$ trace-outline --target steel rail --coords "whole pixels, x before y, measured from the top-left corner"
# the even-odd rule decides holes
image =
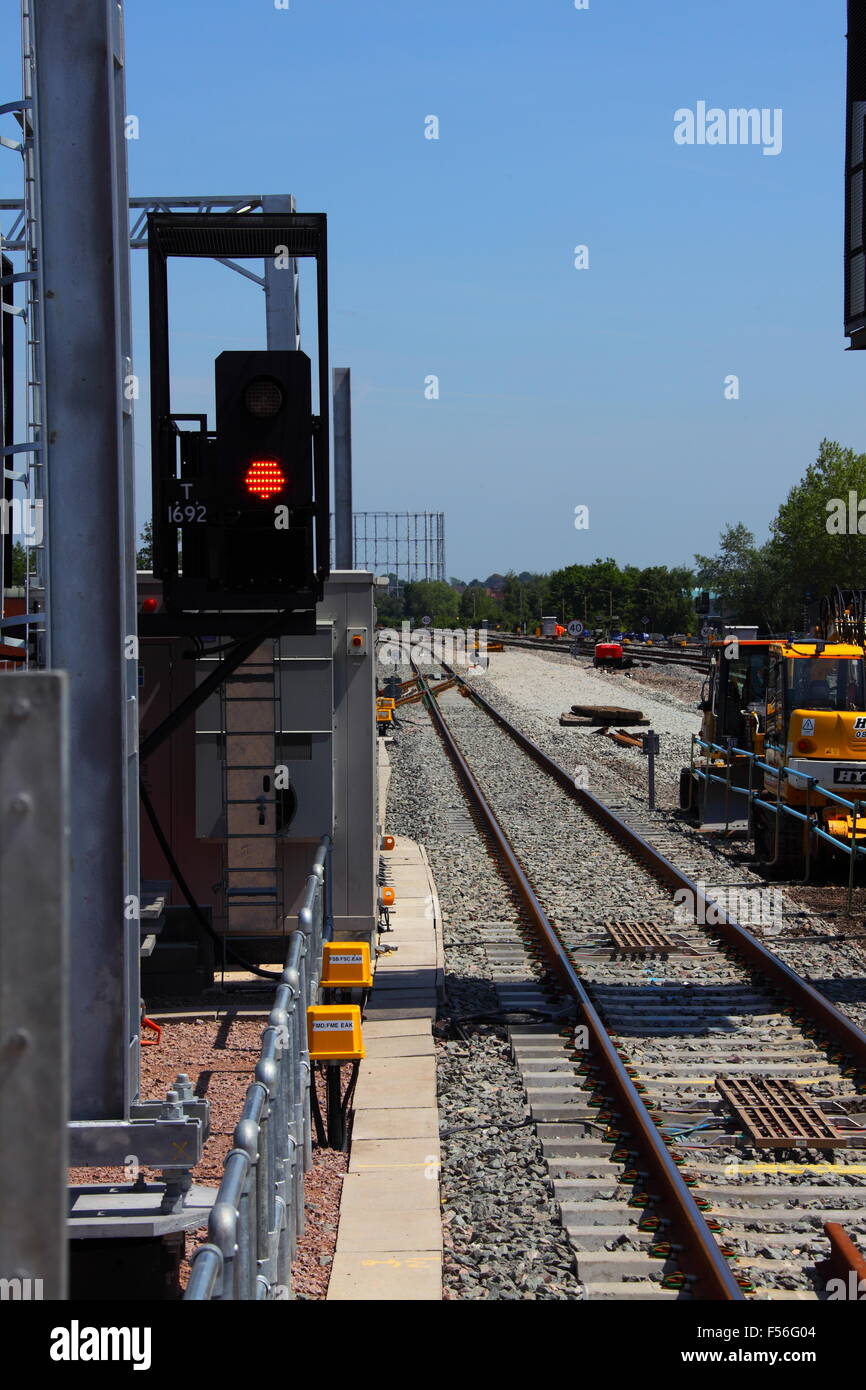
[[[628,1073],[565,948],[543,908],[508,839],[468,765],[426,681],[413,662],[425,704],[472,803],[479,814],[534,927],[552,969],[573,999],[591,1040],[591,1047],[621,1112],[621,1122],[646,1165],[649,1178],[657,1183],[673,1246],[680,1245],[686,1255],[684,1272],[690,1278],[689,1293],[706,1300],[740,1300],[744,1297],[722,1253]]]
[[[866,1260],[841,1224],[829,1221],[824,1223],[823,1229],[830,1242],[830,1256],[818,1266],[819,1271],[824,1279],[828,1281],[832,1277],[844,1281],[847,1297],[860,1300],[866,1290]]]
[[[702,924],[774,983],[781,992],[849,1054],[860,1069],[866,1070],[866,1034],[815,989],[727,913],[692,880],[589,791],[576,786],[573,777],[526,735],[509,722],[491,703],[457,674],[458,683],[475,703],[486,713],[574,800],[646,865],[654,876],[669,887],[690,892],[696,922],[700,914]],[[442,668],[452,674],[451,668],[442,663]]]
[[[659,648],[649,651],[637,646],[624,648],[623,655],[631,657],[637,666],[643,662],[649,665],[665,665],[706,674],[709,669],[710,657],[701,655],[700,651],[667,650]],[[502,642],[504,646],[535,651],[558,651],[567,655],[576,641],[582,656],[593,656],[594,643],[584,643],[576,639],[519,638],[488,629],[487,636],[491,641]]]

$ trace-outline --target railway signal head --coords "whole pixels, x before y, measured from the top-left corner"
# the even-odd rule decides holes
[[[316,568],[314,536],[317,503],[314,466],[317,421],[312,412],[310,359],[299,350],[224,351],[215,362],[216,430],[208,430],[206,416],[174,415],[160,421],[159,570],[167,611],[260,610],[291,609],[310,612],[321,595],[321,581]]]
[[[313,460],[310,361],[302,352],[273,350],[248,352],[224,351],[216,360],[216,437],[213,481],[219,496],[222,525],[222,583],[232,592],[288,592],[309,587],[312,582]]]

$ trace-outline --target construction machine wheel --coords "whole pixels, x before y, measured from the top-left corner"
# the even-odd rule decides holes
[[[696,784],[690,767],[681,769],[679,780],[679,806],[682,811],[692,814],[696,809],[695,800]]]
[[[756,860],[761,861],[770,876],[783,878],[796,876],[804,870],[803,830],[799,822],[793,822],[783,816],[780,831],[777,863],[773,863],[776,850],[776,837],[775,815],[757,806],[754,810],[754,843]]]

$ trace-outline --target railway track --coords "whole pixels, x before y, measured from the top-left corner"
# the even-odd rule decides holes
[[[502,1008],[530,1019],[509,1031],[583,1288],[589,1298],[807,1299],[823,1296],[822,1262],[830,1252],[824,1224],[840,1223],[856,1241],[866,1235],[863,1174],[866,1170],[866,1036],[825,998],[722,911],[716,925],[699,925],[711,904],[665,853],[574,781],[463,680],[472,705],[449,696],[450,720],[425,685],[425,702],[477,817],[519,900],[524,926],[490,924],[481,933]],[[560,843],[567,825],[590,858],[618,856],[617,872],[605,872],[608,891],[588,906],[581,894],[557,886],[550,864],[551,840],[533,818],[539,804],[555,822]],[[478,752],[500,739],[515,763],[506,787],[488,776]],[[672,894],[691,894],[692,919],[675,921]],[[555,1020],[532,1023],[533,1012]]]
[[[629,646],[624,649],[626,655],[631,656],[637,664],[664,665],[683,668],[706,673],[709,667],[709,659],[702,654],[702,647],[689,650],[678,650],[648,649],[641,646]],[[507,647],[514,647],[537,651],[552,651],[568,654],[574,644],[573,639],[553,639],[516,637],[496,632],[489,635],[491,640],[500,641]],[[579,656],[592,658],[595,644],[589,642],[577,642]]]

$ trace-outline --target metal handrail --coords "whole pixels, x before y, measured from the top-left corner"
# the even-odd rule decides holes
[[[752,811],[757,805],[776,814],[776,852],[778,856],[778,836],[783,815],[806,825],[806,879],[809,875],[813,843],[822,840],[843,855],[848,855],[848,913],[852,912],[853,868],[859,855],[866,856],[866,845],[859,845],[856,839],[858,824],[865,823],[866,802],[851,801],[819,783],[818,779],[794,767],[777,767],[765,762],[747,748],[738,748],[734,745],[716,744],[692,733],[691,760],[692,775],[705,783],[720,783],[726,787],[726,795],[734,791],[749,798],[749,827],[752,823]],[[852,821],[852,837],[849,845],[829,834],[810,816],[809,793],[816,791],[848,812]],[[806,811],[798,810],[781,802],[781,784],[793,776],[806,792]],[[761,792],[752,787],[752,773],[757,768],[778,778],[778,793],[776,801],[766,801]],[[734,787],[730,782],[731,758],[733,754],[749,760],[749,787]],[[710,760],[719,753],[724,756],[727,777],[720,777],[708,770],[713,764]],[[695,759],[695,747],[706,754],[706,767],[699,767]]]
[[[311,1068],[307,1040],[306,1010],[318,997],[323,945],[332,930],[331,875],[332,839],[326,835],[319,840],[265,1030],[259,1057],[233,1137],[233,1146],[224,1163],[223,1176],[208,1220],[208,1240],[195,1250],[185,1301],[241,1301],[291,1298],[290,1270],[304,1226],[304,1174],[313,1165],[310,1093]]]
[[[767,763],[759,758],[757,754],[734,746],[730,747],[702,740],[699,736],[693,735],[693,743],[701,749],[724,754],[734,754],[748,758],[754,767],[772,774],[795,778],[812,789],[818,788],[821,795],[841,806],[853,814],[860,814],[864,803],[858,800],[854,802],[842,797],[819,783],[818,779],[800,770],[785,766],[779,767]],[[726,779],[707,774],[696,766],[695,773],[700,778],[725,783]],[[803,817],[790,808],[782,807],[783,811],[803,820]],[[749,789],[732,786],[730,791],[738,793],[747,793]]]

